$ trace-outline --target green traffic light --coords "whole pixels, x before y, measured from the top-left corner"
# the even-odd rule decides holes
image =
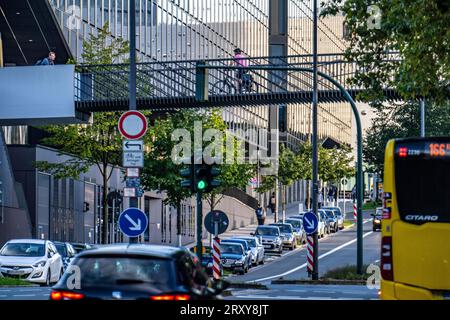
[[[204,180],[200,180],[197,184],[197,189],[200,190],[204,190],[206,187],[206,182]]]

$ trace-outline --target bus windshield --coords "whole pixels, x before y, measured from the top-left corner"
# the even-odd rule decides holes
[[[450,159],[438,159],[408,158],[397,158],[395,167],[396,181],[396,191],[398,204],[398,208],[401,220],[416,224],[421,224],[427,222],[450,222]]]

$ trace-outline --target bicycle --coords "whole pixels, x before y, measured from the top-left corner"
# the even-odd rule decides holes
[[[218,81],[213,85],[212,90],[214,94],[222,94],[220,95],[229,94],[239,94],[246,93],[257,92],[258,85],[254,81],[252,75],[248,72],[243,72],[241,78],[235,77],[230,77],[226,75],[224,79]]]

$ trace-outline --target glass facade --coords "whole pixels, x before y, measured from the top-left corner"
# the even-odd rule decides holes
[[[240,47],[248,57],[268,56],[269,20],[269,0],[136,0],[136,43],[139,61],[163,61],[231,58],[235,48]],[[82,42],[108,22],[111,38],[120,37],[129,38],[129,0],[48,0],[52,6],[65,36],[77,60],[81,62]],[[312,54],[312,1],[288,0],[288,55]],[[339,142],[351,144],[351,110],[346,103],[331,105],[321,104],[319,111],[319,132],[322,137],[330,136]],[[223,117],[231,129],[240,130],[268,128],[268,106],[259,107],[230,107],[223,110]],[[318,53],[342,53],[347,44],[343,38],[343,16],[319,20],[318,41]],[[287,108],[287,130],[292,141],[303,142],[310,133],[310,104],[289,104]]]

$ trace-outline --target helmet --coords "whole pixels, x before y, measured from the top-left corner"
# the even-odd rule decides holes
[[[240,54],[242,52],[240,48],[236,48],[235,50],[234,48],[234,53],[236,54]]]

